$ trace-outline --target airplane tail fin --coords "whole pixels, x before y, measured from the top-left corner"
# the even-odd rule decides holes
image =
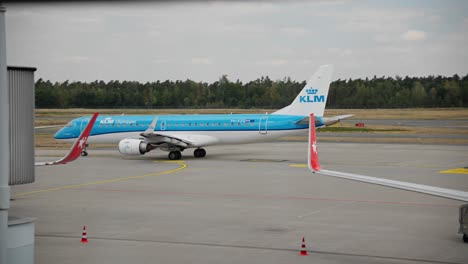
[[[315,114],[311,113],[309,119],[309,131],[308,152],[308,168],[313,171],[320,171],[321,167],[318,158],[318,154],[316,141],[315,120],[314,115]]]
[[[317,116],[323,116],[328,95],[329,88],[331,81],[333,69],[333,65],[323,65],[319,67],[319,68],[310,79],[305,86],[290,105],[275,112],[272,114],[295,115],[307,116],[311,113],[313,113]]]

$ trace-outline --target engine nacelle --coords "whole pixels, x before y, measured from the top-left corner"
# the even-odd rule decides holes
[[[138,139],[124,139],[119,142],[118,146],[119,150],[120,153],[126,155],[142,155],[148,152],[152,149],[150,145],[148,145],[145,141]]]

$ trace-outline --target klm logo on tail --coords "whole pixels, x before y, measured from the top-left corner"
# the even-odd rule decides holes
[[[325,96],[323,95],[316,95],[318,91],[318,89],[310,88],[308,89],[306,89],[306,91],[307,95],[299,96],[299,102],[302,103],[308,103],[321,102],[325,102]]]

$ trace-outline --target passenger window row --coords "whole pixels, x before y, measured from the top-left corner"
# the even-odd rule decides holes
[[[183,126],[181,127],[188,126],[203,126],[210,127],[222,126],[226,127],[230,124],[226,122],[222,123],[220,122],[206,123],[188,122],[190,123],[173,123],[175,124],[169,123],[167,124],[168,128],[170,126],[176,126],[174,127]],[[249,123],[237,122],[238,123],[232,122],[231,121],[230,126],[242,126],[240,125],[247,126],[254,126],[254,123]]]
[[[127,125],[130,127],[134,126],[137,127],[141,126],[143,127],[147,126],[148,128],[149,124],[140,124],[138,122],[134,123],[121,123],[103,124],[99,124],[99,127],[127,127]],[[211,127],[222,126],[227,127],[229,123],[225,122],[223,123],[219,122],[215,122],[209,123],[210,122],[202,123],[195,122],[194,121],[193,126],[204,126],[208,127],[213,126]],[[245,123],[238,121],[237,123],[232,121],[231,120],[230,126],[239,126],[243,125],[244,126],[249,126],[253,127],[255,123],[249,122],[250,123]],[[190,123],[168,123],[167,125],[168,127],[173,126],[177,127],[180,126],[182,127],[187,126],[192,126],[192,122],[188,122]]]

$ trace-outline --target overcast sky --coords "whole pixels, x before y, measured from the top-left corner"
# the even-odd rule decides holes
[[[138,81],[175,80],[191,79],[197,81],[213,82],[226,73],[231,80],[249,81],[267,75],[276,80],[288,76],[295,80],[301,81],[309,78],[320,64],[333,64],[335,68],[334,79],[382,76],[464,75],[468,73],[468,1],[325,1],[239,1],[219,2],[209,1],[168,3],[164,2],[117,3],[35,4],[6,4],[7,59],[8,65],[37,67],[36,77],[55,81],[134,80]]]

